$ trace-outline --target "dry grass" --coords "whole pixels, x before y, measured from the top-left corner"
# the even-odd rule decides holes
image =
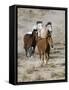
[[[58,11],[52,10],[54,11],[48,10],[50,11],[46,10],[35,10],[25,9],[27,10],[23,9],[19,9],[18,12],[19,12],[18,15],[18,82],[34,81],[43,80],[56,80],[65,79],[65,36],[64,38],[65,32],[65,23],[64,22],[65,18],[64,20],[65,15],[64,13],[66,12],[62,11],[61,12],[57,10]],[[53,25],[53,32],[52,34],[54,42],[54,47],[55,48],[51,49],[50,56],[48,63],[48,65],[43,65],[42,67],[42,61],[40,61],[37,48],[36,49],[35,55],[30,58],[27,58],[25,55],[25,51],[23,47],[23,38],[24,34],[28,32],[28,31],[32,31],[32,28],[34,24],[35,24],[37,20],[42,20],[45,25],[48,21],[51,21]],[[58,17],[59,15],[59,19]]]

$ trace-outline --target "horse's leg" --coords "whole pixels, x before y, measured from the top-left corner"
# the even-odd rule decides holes
[[[38,46],[38,50],[40,61],[41,59],[41,51],[39,47]]]
[[[27,55],[27,49],[26,51],[26,57]]]
[[[27,58],[29,54],[27,53],[29,53],[29,49],[27,47],[26,52],[26,53]]]
[[[43,66],[44,60],[43,62],[44,59],[42,57],[43,55],[40,51],[39,54],[41,62],[41,66]]]
[[[49,57],[47,52],[45,55],[46,59],[44,60],[46,60],[46,64],[48,64]]]
[[[27,58],[27,49],[25,49],[26,56]]]
[[[27,48],[26,50],[25,48],[26,56],[27,58],[29,55],[29,48]]]
[[[39,52],[39,55],[41,61],[41,52]]]
[[[32,47],[29,47],[29,55],[31,58],[32,54]]]
[[[50,45],[47,53],[47,62],[46,65],[48,63],[50,51]]]
[[[46,54],[44,52],[44,62],[46,65]]]
[[[49,57],[47,53],[47,60],[46,64],[48,64]]]
[[[48,52],[48,59],[49,57],[50,51],[50,47],[49,45]]]
[[[35,51],[35,46],[33,46],[33,52],[32,52],[34,55]]]
[[[42,55],[42,60],[44,64],[44,52]]]
[[[41,53],[40,55],[41,65],[42,67],[44,63],[44,54]]]
[[[27,56],[28,58],[29,48],[28,47],[24,47],[25,51],[26,58]]]

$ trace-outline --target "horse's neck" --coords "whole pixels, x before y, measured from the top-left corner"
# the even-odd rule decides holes
[[[32,39],[35,40],[35,37],[32,33]]]
[[[46,45],[48,46],[49,45],[48,38],[47,36],[46,41]]]

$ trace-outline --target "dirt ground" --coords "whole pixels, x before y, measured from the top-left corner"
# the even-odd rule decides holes
[[[65,33],[65,13],[64,11],[54,10],[44,10],[36,9],[38,10],[32,9],[25,9],[21,8],[19,9],[18,10],[18,75],[17,79],[18,77],[18,82],[34,81],[45,80],[56,80],[65,79],[65,35],[64,37]],[[52,23],[52,27],[53,25],[52,29],[53,29],[52,35],[54,43],[54,48],[51,48],[50,55],[50,57],[47,65],[42,66],[42,61],[40,61],[37,48],[36,46],[36,50],[34,56],[28,58],[25,56],[25,52],[23,46],[23,39],[24,33],[25,35],[28,31],[32,31],[32,28],[36,22],[36,21],[41,20],[42,20],[44,25],[49,21],[53,22]]]

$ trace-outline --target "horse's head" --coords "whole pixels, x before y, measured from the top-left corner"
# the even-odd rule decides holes
[[[40,30],[43,28],[43,22],[41,21],[37,21],[37,29]]]
[[[38,33],[37,29],[34,29],[32,33],[33,36],[36,41],[38,37]]]
[[[49,22],[45,25],[46,30],[51,34],[52,32],[52,24],[53,23]]]
[[[53,49],[53,40],[50,34],[49,36],[48,34],[47,39],[49,44]]]

